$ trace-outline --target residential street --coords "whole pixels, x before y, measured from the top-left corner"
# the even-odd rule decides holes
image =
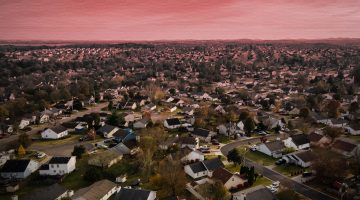
[[[100,112],[102,108],[106,107],[108,103],[106,102],[104,102],[91,107],[88,107],[87,110],[82,111],[75,113],[73,113],[70,117],[66,117],[59,120],[57,120],[57,124],[62,124],[60,123],[68,122],[78,117],[95,112]],[[6,138],[0,139],[0,151],[3,151],[8,150],[14,148],[13,143],[14,145],[17,139],[18,139],[18,135],[12,135]],[[31,136],[37,133],[47,127],[48,127],[52,126],[50,124],[46,124],[46,125],[35,127],[33,127],[31,131],[27,132],[28,135]]]
[[[271,180],[276,181],[280,181],[280,183],[287,186],[292,188],[293,189],[297,192],[313,200],[335,200],[336,198],[327,195],[310,187],[303,184],[297,182],[291,179],[290,178],[280,174],[279,173],[268,168],[251,161],[251,160],[246,159],[246,162],[245,160],[247,166],[254,166],[256,170],[263,174],[263,175]],[[223,155],[226,156],[228,152],[235,148],[239,147],[241,145],[245,145],[251,143],[259,142],[261,138],[250,138],[252,139],[248,139],[236,141],[223,146],[220,150]],[[272,136],[271,135],[268,139],[272,138]]]

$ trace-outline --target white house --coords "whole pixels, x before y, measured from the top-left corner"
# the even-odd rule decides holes
[[[76,166],[76,157],[75,156],[71,156],[71,157],[52,157],[48,164],[44,164],[39,170],[39,174],[42,175],[48,175],[52,176],[59,175],[63,175],[68,174],[75,170]]]
[[[269,156],[276,158],[280,158],[282,155],[283,150],[284,152],[285,147],[284,143],[281,141],[276,140],[276,141],[269,142],[265,143],[262,143],[258,145],[257,151],[261,152]]]
[[[236,124],[237,123],[232,123],[222,124],[218,126],[217,127],[219,133],[224,135],[229,136],[233,135],[240,134],[244,133],[243,128],[244,127],[243,122],[240,121],[240,122]]]
[[[171,108],[170,111],[171,112],[175,112],[177,109],[177,107],[175,106]]]
[[[74,193],[74,195],[70,198],[73,200],[105,200],[109,199],[112,195],[116,193],[118,188],[116,184],[106,179],[105,179],[98,181],[87,187],[80,189]]]
[[[49,121],[50,117],[49,115],[44,113],[45,114],[42,114],[39,118],[39,122],[40,124],[47,123]]]
[[[115,200],[154,200],[156,199],[156,191],[152,191],[148,190],[131,188],[122,187],[118,192],[116,195]]]
[[[194,179],[195,179],[207,176],[212,177],[213,171],[219,168],[224,167],[224,165],[220,159],[218,158],[213,158],[215,159],[201,161],[187,165],[184,166],[184,170],[186,174],[187,174]]]
[[[18,127],[20,128],[18,129],[22,129],[21,130],[28,126],[29,124],[30,126],[31,120],[32,119],[22,119],[20,122]]]
[[[39,166],[38,162],[31,160],[7,160],[3,167],[2,168],[0,173],[2,178],[4,178],[25,179],[39,168]]]
[[[284,143],[286,147],[290,148],[294,148],[296,150],[301,150],[310,148],[310,141],[306,135],[304,134],[296,134],[298,135],[294,135],[284,140]]]
[[[115,126],[109,125],[107,125],[107,124],[99,128],[96,132],[103,135],[106,138],[112,138],[114,133],[119,130],[119,128]]]
[[[68,135],[68,129],[63,126],[60,125],[52,128],[48,128],[41,133],[41,137],[44,139],[59,139],[64,137]]]
[[[133,124],[133,126],[135,129],[139,129],[146,128],[148,124],[150,121],[149,119],[145,118],[142,119],[137,121]]]
[[[353,125],[349,125],[345,127],[345,129],[349,134],[354,135],[360,135],[360,127],[359,125],[351,124]]]
[[[132,113],[127,115],[124,117],[124,120],[127,122],[132,122],[142,119],[142,115],[139,113]]]
[[[181,159],[180,157],[181,162],[185,163],[189,162],[200,161],[204,161],[204,154],[201,152],[197,150],[194,150],[188,147],[184,147],[186,148],[182,148],[180,151]]]
[[[193,137],[199,138],[199,139],[204,141],[209,142],[211,141],[211,137],[215,135],[216,135],[216,133],[212,131],[201,128],[195,128],[193,132],[190,134],[194,136]]]
[[[313,153],[310,151],[299,151],[289,154],[283,156],[282,159],[286,161],[286,162],[290,164],[294,164],[305,168],[311,166],[312,163],[315,158]]]
[[[174,129],[179,128],[181,127],[181,123],[179,119],[177,118],[172,118],[164,120],[164,126],[169,129]]]

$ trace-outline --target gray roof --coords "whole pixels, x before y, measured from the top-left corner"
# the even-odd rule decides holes
[[[36,191],[28,195],[27,195],[20,199],[23,200],[54,200],[58,198],[60,196],[64,194],[64,193],[68,191],[63,187],[57,183],[52,185]]]
[[[302,152],[296,153],[295,155],[303,161],[305,162],[309,162],[313,160],[314,160],[315,156],[314,155],[311,151],[304,151]]]
[[[77,199],[92,200],[96,200],[100,199],[104,196],[111,190],[115,187],[116,187],[116,184],[106,179],[104,179],[97,182],[96,182],[89,186],[85,188],[80,189],[74,193],[72,199]]]
[[[210,131],[205,129],[199,128],[195,128],[193,132],[193,134],[199,136],[204,137],[208,137],[210,133]]]
[[[115,198],[115,200],[147,200],[151,192],[152,191],[140,189],[122,188],[121,188],[119,192],[117,194]]]
[[[310,143],[310,141],[307,136],[308,135],[302,134],[299,134],[291,136],[292,140],[297,146]]]
[[[97,132],[104,133],[108,133],[115,129],[116,127],[117,129],[117,127],[110,125],[107,124],[103,126],[98,129]]]
[[[56,133],[58,134],[63,132],[67,130],[67,128],[61,125],[51,128],[50,129]]]
[[[196,173],[200,172],[205,171],[207,170],[203,163],[201,162],[195,162],[197,163],[193,163],[188,166],[192,169],[192,170],[195,174]]]
[[[269,150],[273,152],[274,151],[280,151],[285,148],[285,146],[282,141],[275,140],[275,141],[265,143],[265,144]]]
[[[208,170],[212,171],[219,168],[224,167],[224,165],[220,159],[218,158],[213,158],[215,159],[208,160],[204,160],[203,163]]]
[[[25,160],[7,160],[3,167],[2,166],[1,172],[24,172],[27,168],[31,160],[27,159]]]

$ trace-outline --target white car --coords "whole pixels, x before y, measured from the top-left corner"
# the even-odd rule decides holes
[[[280,184],[280,182],[278,181],[274,181],[276,182],[273,182],[271,186],[274,188],[278,188]]]
[[[46,156],[46,154],[42,152],[38,152],[36,155],[37,158],[42,158]]]

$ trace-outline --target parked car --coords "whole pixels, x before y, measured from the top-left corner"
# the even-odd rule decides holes
[[[302,175],[302,177],[309,177],[313,175],[313,173],[311,172],[303,172]]]
[[[219,145],[220,144],[218,140],[214,139],[212,139],[211,142],[213,145]]]
[[[282,159],[280,159],[276,161],[275,164],[277,165],[281,165],[286,163],[286,160]]]
[[[84,141],[88,140],[88,136],[83,136],[79,138],[79,141]]]
[[[45,153],[41,152],[37,152],[36,155],[36,157],[40,159],[41,158],[43,158],[47,155]]]

